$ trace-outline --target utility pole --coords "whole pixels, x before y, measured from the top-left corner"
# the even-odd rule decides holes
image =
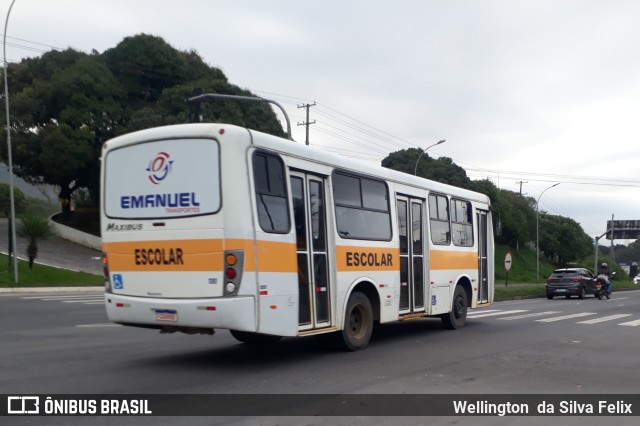
[[[301,108],[306,108],[306,121],[301,123],[297,123],[298,126],[303,125],[307,126],[306,127],[306,137],[305,141],[306,145],[309,145],[309,125],[317,123],[315,122],[317,121],[310,122],[309,119],[309,111],[310,107],[315,106],[316,104],[314,100],[313,104],[307,104],[299,105],[296,107]]]
[[[515,183],[519,183],[520,185],[520,196],[522,196],[522,187],[523,183],[528,183],[528,181],[520,181]]]
[[[612,266],[615,262],[614,245],[614,229],[615,225],[614,218],[614,214],[612,214],[611,224],[612,222],[612,224],[610,236],[611,241],[610,248],[610,256]]]

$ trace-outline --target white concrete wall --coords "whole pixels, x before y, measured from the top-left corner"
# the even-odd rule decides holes
[[[51,215],[49,218],[49,223],[56,234],[60,237],[67,240],[95,250],[101,251],[101,238],[93,235],[82,232],[78,230],[59,223],[53,220]]]

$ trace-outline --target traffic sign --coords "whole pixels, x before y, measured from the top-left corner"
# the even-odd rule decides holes
[[[611,220],[607,222],[607,231],[605,235],[606,239],[636,239],[640,238],[640,220]]]
[[[510,251],[508,251],[505,256],[504,262],[505,270],[507,273],[510,272],[512,264],[512,255]]]

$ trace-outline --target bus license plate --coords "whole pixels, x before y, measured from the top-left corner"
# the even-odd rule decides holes
[[[155,311],[154,309],[155,319],[156,321],[160,321],[177,322],[178,318],[177,312],[176,310],[162,309],[156,309]]]

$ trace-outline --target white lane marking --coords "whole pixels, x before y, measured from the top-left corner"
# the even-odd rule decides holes
[[[556,317],[549,318],[536,320],[538,322],[552,322],[559,321],[567,319],[576,318],[593,315],[597,315],[595,313],[584,312],[582,313],[567,315]]]
[[[482,318],[492,316],[502,315],[506,315],[515,313],[528,312],[528,310],[509,310],[511,311],[507,311],[491,312],[483,313],[471,316],[468,316],[468,318]]]
[[[118,327],[122,326],[120,324],[110,323],[100,323],[96,324],[92,324],[76,325],[76,327],[87,328],[109,327]]]
[[[519,319],[549,315],[555,314],[562,313],[562,311],[547,311],[543,312],[540,312],[521,315],[509,317],[498,318],[498,320],[512,320]]]
[[[500,310],[490,309],[485,309],[481,310],[469,310],[467,313],[467,317],[486,313],[493,312],[497,312]]]
[[[21,297],[21,299],[31,299],[52,300],[66,299],[81,298],[93,298],[101,296],[103,297],[102,295],[92,294],[86,294],[84,295],[68,295],[52,296],[54,295],[48,296],[29,296]]]
[[[577,322],[577,324],[594,324],[613,320],[630,316],[633,314],[614,314],[616,315],[605,316],[607,317],[602,317],[584,321]]]
[[[636,320],[628,322],[618,324],[618,325],[625,326],[640,326],[640,319],[638,320]]]

